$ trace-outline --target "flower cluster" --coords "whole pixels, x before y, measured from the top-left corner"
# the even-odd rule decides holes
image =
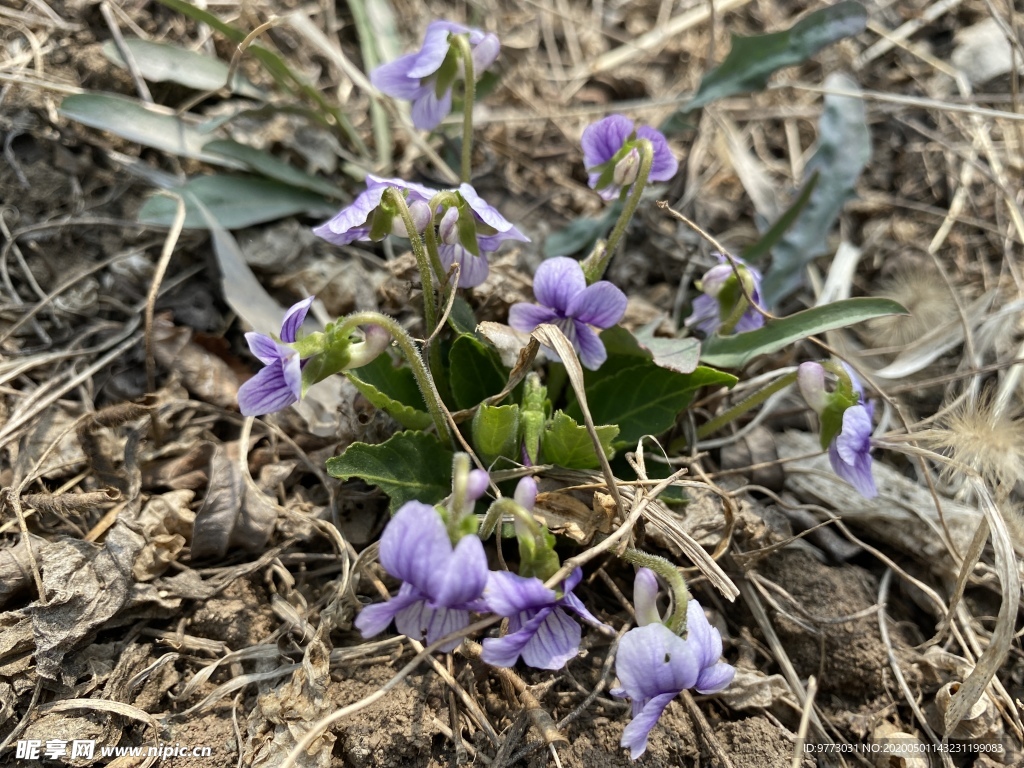
[[[534,276],[534,292],[539,304],[516,303],[509,310],[509,325],[520,332],[530,332],[543,323],[551,323],[560,328],[579,354],[582,365],[591,370],[597,370],[608,357],[603,343],[591,326],[601,329],[609,328],[621,320],[626,310],[627,298],[621,290],[609,282],[601,280],[587,287],[581,263],[567,257],[554,257],[542,263]],[[545,348],[546,353],[554,359],[559,359],[554,351]]]
[[[740,333],[758,329],[764,325],[764,317],[747,299],[748,295],[755,305],[759,304],[762,275],[756,268],[747,265],[736,257],[737,269],[720,254],[716,254],[719,264],[708,270],[697,284],[702,293],[694,299],[691,314],[686,324],[699,330],[708,336],[720,331],[726,322],[733,326],[725,331]]]
[[[589,186],[597,191],[604,200],[613,200],[637,180],[642,160],[640,154],[640,140],[647,140],[653,152],[647,181],[669,181],[678,171],[678,162],[672,154],[663,134],[649,126],[636,127],[633,121],[622,115],[611,115],[589,126],[584,130],[581,140],[584,156],[584,164],[589,176]]]
[[[655,573],[642,567],[635,577],[634,598],[639,626],[627,632],[619,644],[615,664],[620,686],[611,690],[613,696],[630,698],[632,706],[632,720],[625,728],[621,742],[622,747],[629,749],[631,758],[635,760],[645,752],[649,733],[669,703],[682,691],[692,688],[703,694],[717,693],[729,685],[736,672],[732,666],[720,660],[723,648],[720,632],[710,625],[699,603],[690,598],[686,606],[686,638],[681,637],[662,623],[656,607],[658,588]]]
[[[837,385],[833,393],[826,392],[825,369],[820,363],[807,362],[800,365],[798,371],[798,384],[807,403],[818,414],[821,425],[821,438],[823,447],[827,446],[830,463],[835,473],[851,484],[867,499],[878,495],[872,471],[871,443],[873,404],[865,401],[863,389],[855,374],[845,365],[835,371],[837,375]]]

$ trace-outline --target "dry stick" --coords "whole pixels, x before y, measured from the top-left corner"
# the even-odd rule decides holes
[[[145,313],[145,351],[146,361],[147,391],[152,393],[155,389],[155,364],[152,335],[155,307],[161,284],[185,222],[186,209],[183,197],[170,192],[161,193],[176,198],[177,204],[175,218],[169,231],[155,270],[146,302]]]
[[[682,701],[698,731],[716,759],[720,768],[733,768],[733,764],[716,737],[713,730],[694,700],[691,692],[687,689],[682,691]]]
[[[803,748],[809,728],[809,723],[813,708],[813,703],[817,690],[817,681],[814,675],[808,677],[807,692],[807,696],[804,702],[795,742],[793,756],[791,762],[791,768],[800,768],[803,762],[804,755]]]
[[[137,62],[131,50],[129,49],[107,1],[100,2],[100,9],[104,19],[111,33],[116,47],[130,73],[140,97],[143,101],[152,104],[154,100],[143,77],[140,73]]]
[[[891,33],[887,34],[884,39],[877,42],[861,54],[855,62],[854,69],[859,70],[872,61],[890,50],[901,41],[905,40],[943,15],[959,6],[962,0],[942,0],[926,7],[922,13],[908,21]]]

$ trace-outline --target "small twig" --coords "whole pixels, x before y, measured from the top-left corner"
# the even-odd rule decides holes
[[[791,768],[800,768],[803,762],[804,756],[803,747],[808,733],[810,721],[813,709],[813,704],[817,689],[817,679],[812,675],[808,677],[807,694],[803,706],[791,762]]]
[[[177,202],[176,215],[168,234],[154,272],[145,307],[145,323],[144,327],[146,360],[147,391],[151,392],[155,391],[156,385],[155,361],[153,347],[153,326],[155,307],[161,284],[185,222],[186,209],[183,197],[169,192],[163,192],[174,197]]]
[[[143,77],[140,72],[137,62],[131,50],[129,49],[107,1],[100,2],[100,10],[112,35],[114,43],[125,64],[128,69],[135,84],[136,89],[141,99],[150,104],[154,103],[153,98]]]

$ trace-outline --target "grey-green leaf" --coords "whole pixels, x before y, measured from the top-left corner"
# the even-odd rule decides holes
[[[827,6],[804,17],[790,28],[779,32],[749,37],[733,36],[730,52],[724,61],[704,78],[694,98],[683,109],[688,112],[717,100],[730,96],[764,89],[771,74],[782,68],[800,64],[825,47],[847,37],[860,33],[866,28],[867,12],[861,4],[849,0]]]
[[[150,82],[174,82],[199,91],[212,91],[224,87],[228,82],[229,67],[227,63],[215,58],[177,46],[128,37],[124,42],[141,75]],[[240,95],[263,100],[267,95],[236,71],[231,84],[231,90]],[[104,55],[115,64],[125,67],[122,55],[113,41],[107,41],[102,48]]]
[[[335,212],[336,207],[319,195],[271,180],[255,177],[214,175],[193,178],[177,191],[185,198],[187,208],[185,227],[195,229],[206,228],[206,222],[196,206],[190,202],[198,199],[225,229],[237,229],[298,214],[304,214],[315,217],[327,217]],[[165,196],[158,195],[150,198],[139,211],[139,220],[146,223],[169,226],[174,219],[177,203]]]
[[[544,242],[543,250],[545,257],[568,256],[581,252],[589,253],[598,240],[606,235],[612,228],[622,210],[622,202],[616,201],[608,207],[601,216],[594,218],[585,217],[574,220],[566,227],[549,235]]]
[[[308,190],[330,198],[344,199],[348,196],[337,186],[297,168],[275,157],[269,153],[231,140],[215,140],[205,144],[202,151],[239,162],[251,170],[264,176],[294,187]]]
[[[739,368],[757,356],[776,352],[797,341],[827,331],[844,327],[873,318],[896,314],[908,314],[906,309],[896,302],[886,299],[861,297],[848,299],[809,309],[781,319],[768,321],[761,329],[724,337],[714,336],[704,341],[701,357],[703,363],[726,368]]]
[[[585,426],[577,423],[573,418],[561,411],[557,411],[546,425],[541,438],[541,454],[544,462],[572,469],[594,469],[600,467],[600,461],[597,455],[593,441]],[[614,455],[613,442],[620,431],[617,425],[602,425],[595,428],[604,453],[610,460]]]
[[[871,156],[870,137],[863,100],[855,96],[829,93],[824,96],[824,109],[819,125],[819,146],[805,168],[805,179],[818,173],[818,180],[806,205],[772,251],[772,263],[762,283],[761,296],[769,307],[795,290],[802,284],[805,265],[826,252],[829,233],[843,206],[853,195],[856,182]],[[828,76],[825,82],[825,89],[859,94],[860,90],[856,83],[846,75],[839,73]]]
[[[408,501],[414,500],[433,505],[448,496],[451,490],[451,471],[453,455],[434,435],[417,431],[406,431],[395,434],[387,441],[379,444],[353,443],[340,455],[326,460],[327,471],[333,476],[344,480],[359,478],[371,485],[377,485],[390,499],[390,512],[395,513],[400,506]]]

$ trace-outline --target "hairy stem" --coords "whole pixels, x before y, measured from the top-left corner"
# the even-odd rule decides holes
[[[683,577],[676,566],[664,558],[634,549],[627,549],[622,556],[626,561],[639,566],[649,568],[662,578],[668,586],[673,598],[672,612],[665,623],[668,628],[678,635],[682,635],[686,629],[687,604],[689,599],[689,594]]]
[[[427,335],[433,332],[437,324],[437,308],[432,275],[427,251],[419,234],[404,196],[400,190],[391,187],[386,192],[389,202],[397,208],[406,227],[408,236],[417,262],[423,288],[424,300],[424,316],[427,328]],[[429,223],[426,231],[432,232],[433,224]]]
[[[459,49],[460,55],[464,68],[463,132],[461,163],[461,181],[468,184],[471,179],[471,170],[473,135],[473,109],[475,98],[475,74],[470,43],[466,35],[455,35],[454,40]]]

